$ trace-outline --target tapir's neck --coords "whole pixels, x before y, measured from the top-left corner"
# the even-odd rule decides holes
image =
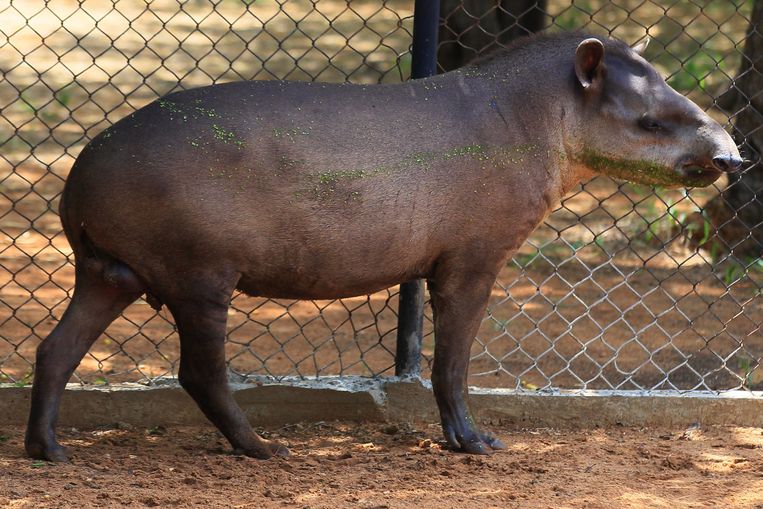
[[[511,146],[537,146],[539,158],[527,166],[538,172],[546,171],[544,182],[549,185],[544,191],[549,194],[548,199],[557,203],[564,195],[590,175],[584,167],[574,163],[571,152],[575,145],[576,121],[578,117],[574,76],[570,57],[556,54],[528,59],[519,51],[516,59],[496,59],[477,66],[464,68],[453,72],[460,87],[477,104],[474,110],[482,127],[484,136]]]

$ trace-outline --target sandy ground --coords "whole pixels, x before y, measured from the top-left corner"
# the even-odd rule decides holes
[[[546,429],[521,430],[500,425],[486,426],[505,440],[510,449],[487,457],[467,456],[442,449],[438,425],[323,423],[288,427],[267,434],[290,445],[291,458],[265,461],[229,455],[227,443],[210,427],[135,429],[105,428],[94,430],[62,430],[62,442],[74,451],[73,462],[65,466],[33,461],[23,456],[21,427],[0,429],[0,507],[17,508],[46,507],[219,507],[375,508],[593,508],[763,508],[763,433],[761,429],[721,427],[680,429],[645,429],[623,428],[565,431]]]

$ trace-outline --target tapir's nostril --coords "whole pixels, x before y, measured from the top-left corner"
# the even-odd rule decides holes
[[[715,167],[717,169],[724,172],[734,172],[740,169],[744,161],[739,157],[731,155],[725,155],[713,158],[713,164]]]

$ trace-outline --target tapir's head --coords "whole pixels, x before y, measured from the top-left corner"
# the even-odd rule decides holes
[[[623,180],[652,185],[697,187],[711,184],[725,172],[737,171],[743,162],[735,144],[727,132],[695,104],[671,88],[652,66],[640,56],[647,43],[631,48],[617,41],[588,38],[578,44],[574,56],[574,75],[578,116],[576,130],[579,134],[571,155],[577,163],[597,173],[604,173]]]

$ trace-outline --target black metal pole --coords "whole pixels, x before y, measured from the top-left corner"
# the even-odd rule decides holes
[[[420,361],[423,331],[424,291],[424,284],[421,279],[400,284],[398,316],[398,326],[396,352],[395,374],[399,376],[418,376],[420,372]],[[437,48],[439,21],[440,0],[415,0],[414,12],[411,79],[417,79],[434,75],[437,71]]]
[[[428,77],[437,73],[437,50],[440,8],[440,0],[416,0],[414,8],[413,37],[411,54],[412,60],[411,79],[416,79]]]

